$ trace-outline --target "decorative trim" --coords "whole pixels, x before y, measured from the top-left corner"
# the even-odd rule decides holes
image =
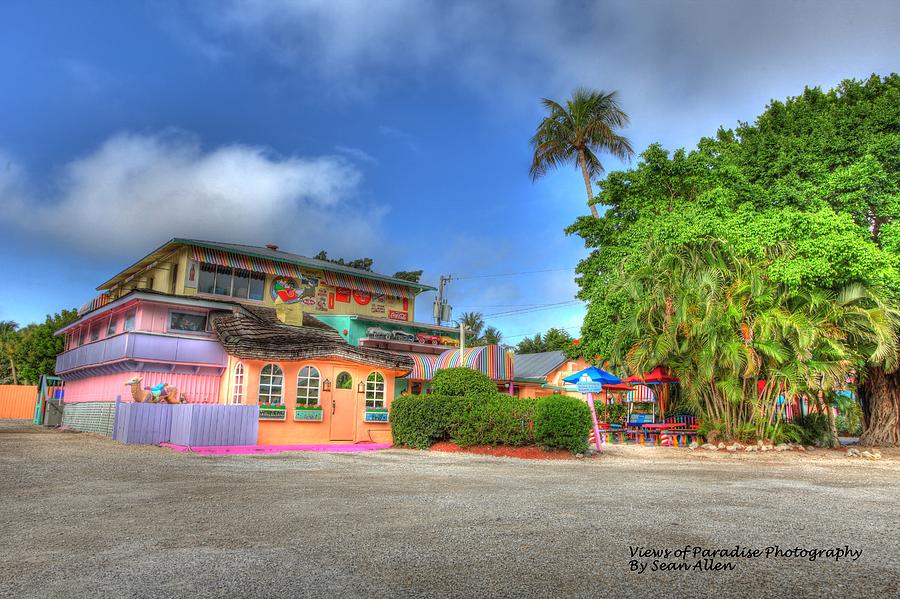
[[[294,420],[301,422],[321,422],[323,419],[323,408],[294,408]]]

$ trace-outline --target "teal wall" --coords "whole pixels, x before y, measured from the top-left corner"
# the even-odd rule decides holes
[[[371,327],[377,327],[388,331],[401,330],[413,334],[423,331],[433,334],[451,337],[455,339],[459,338],[458,333],[454,333],[432,330],[427,326],[416,326],[412,323],[403,324],[399,323],[377,323],[354,319],[350,316],[344,315],[315,315],[318,319],[337,330],[347,342],[354,346],[358,346],[360,339],[365,338],[367,329]],[[346,329],[347,334],[343,334]]]

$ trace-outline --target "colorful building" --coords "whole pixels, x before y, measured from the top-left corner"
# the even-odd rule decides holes
[[[103,293],[80,309],[80,319],[57,333],[66,337],[66,350],[57,357],[57,372],[66,382],[66,410],[96,410],[111,405],[118,397],[127,402],[141,388],[165,383],[176,389],[177,400],[189,403],[260,403],[259,444],[384,441],[390,437],[387,411],[393,398],[426,375],[421,369],[431,358],[459,344],[457,330],[414,322],[415,297],[433,287],[281,251],[275,246],[260,247],[175,238],[97,287]],[[126,381],[140,379],[139,385],[125,386]]]
[[[569,359],[561,350],[529,354],[515,354],[513,358],[515,371],[515,376],[512,382],[512,394],[524,398],[534,398],[554,394],[562,394],[582,398],[582,396],[572,384],[567,383],[562,379],[590,366],[584,359]]]

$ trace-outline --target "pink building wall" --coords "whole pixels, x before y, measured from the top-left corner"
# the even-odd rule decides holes
[[[216,375],[175,374],[160,372],[122,372],[116,374],[92,376],[87,378],[67,381],[65,388],[65,403],[115,401],[117,395],[121,396],[123,401],[132,401],[131,389],[124,384],[135,376],[143,377],[142,386],[149,387],[161,383],[166,383],[176,387],[180,396],[183,392],[188,403],[218,403],[221,377]]]
[[[136,309],[135,325],[134,330],[139,331],[163,333],[169,333],[169,311],[174,310],[184,312],[207,314],[209,310],[185,306],[180,306],[134,301],[121,306],[111,313],[107,312],[87,321],[82,325],[66,333],[66,350],[77,348],[81,329],[85,329],[84,340],[85,345],[91,342],[91,329],[99,326],[99,334],[98,341],[107,338],[108,325],[111,317],[116,319],[116,335],[124,332],[125,313]],[[211,334],[196,334],[200,336],[211,336]]]

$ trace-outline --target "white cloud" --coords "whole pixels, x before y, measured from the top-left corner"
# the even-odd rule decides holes
[[[357,196],[362,173],[343,158],[335,156],[311,157],[277,156],[263,148],[237,144],[204,151],[195,137],[178,131],[152,135],[124,133],[111,137],[94,151],[67,164],[57,179],[54,192],[44,194],[29,190],[27,173],[10,159],[0,160],[0,207],[8,217],[4,222],[17,231],[29,231],[59,241],[79,250],[97,253],[139,253],[173,237],[196,237],[259,244],[273,242],[302,253],[325,248],[334,253],[363,251],[372,241],[385,209],[362,204]]]

